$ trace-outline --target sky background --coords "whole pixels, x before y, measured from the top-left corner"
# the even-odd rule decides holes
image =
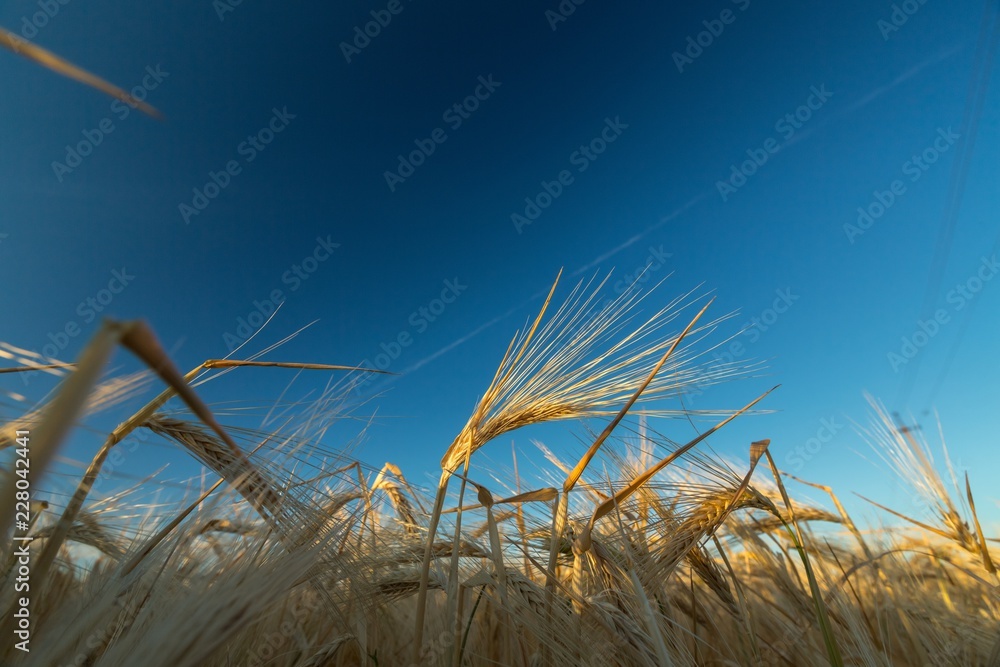
[[[372,361],[403,332],[414,341],[385,367],[400,377],[371,386],[383,393],[358,414],[379,413],[356,454],[375,467],[390,460],[424,484],[483,392],[513,333],[535,314],[560,267],[565,270],[560,296],[575,282],[615,270],[611,284],[648,266],[651,282],[665,280],[648,301],[654,308],[689,290],[717,296],[712,314],[739,313],[713,336],[745,342],[736,360],[766,362],[767,374],[710,390],[693,407],[737,408],[778,382],[783,386],[761,405],[776,412],[742,419],[710,440],[719,453],[744,457],[750,441],[769,437],[778,463],[813,481],[832,485],[857,509],[852,490],[908,511],[913,500],[894,487],[850,422],[868,423],[865,391],[905,414],[937,443],[937,411],[953,461],[988,498],[1000,463],[996,437],[1000,296],[988,261],[998,251],[998,92],[981,70],[997,58],[979,34],[995,22],[994,2],[913,2],[904,24],[890,2],[770,3],[748,0],[682,4],[584,2],[557,22],[558,3],[435,3],[406,0],[364,48],[344,51],[387,2],[309,3],[297,6],[246,0],[237,6],[207,0],[149,5],[102,0],[54,2],[0,1],[0,24],[129,90],[135,85],[166,118],[158,122],[3,51],[0,105],[0,340],[72,360],[101,321],[80,304],[100,296],[117,270],[134,277],[99,315],[147,319],[183,369],[229,353],[227,336],[278,288],[287,299],[277,316],[243,351],[253,353],[318,320],[267,359],[350,364]],[[261,368],[229,375],[205,389],[208,398],[268,405],[291,381],[293,373]],[[507,465],[511,442],[528,457],[533,436],[560,452],[579,451],[582,426],[570,425],[509,435],[484,455]],[[120,471],[141,476],[170,462],[169,479],[181,479],[197,468],[166,446],[137,449]],[[15,416],[56,384],[51,377],[5,376],[0,384],[6,416]],[[929,305],[947,318],[910,361],[894,369],[888,356],[916,333]],[[573,179],[531,225],[517,227],[511,218],[565,169]],[[441,127],[447,138],[403,181],[388,185],[385,174]],[[722,193],[718,184],[772,139],[783,145],[732,191]],[[182,210],[232,160],[239,170],[197,216]],[[862,234],[846,229],[898,179],[899,195]],[[456,299],[423,328],[410,317],[442,294],[448,281],[462,286]],[[457,129],[444,112],[475,93],[481,77],[495,84]],[[599,137],[610,120],[620,134],[580,172],[579,149]],[[789,456],[822,431],[825,419],[843,426],[801,465]],[[792,304],[757,336],[737,335],[753,317],[764,318],[782,293]],[[303,281],[293,273],[320,243],[339,244]],[[63,450],[69,459],[89,460],[96,442],[83,430]],[[286,126],[260,151],[243,144],[271,123],[276,111]],[[811,101],[793,134],[777,122]],[[681,422],[660,427],[678,440],[692,436],[691,425]],[[915,173],[909,161],[925,152],[937,160]],[[993,524],[999,513],[992,497],[978,504]],[[294,392],[319,387],[324,379],[300,378]],[[92,138],[79,164],[67,153]],[[59,340],[68,323],[77,323],[81,334]],[[116,368],[136,367],[121,351]]]

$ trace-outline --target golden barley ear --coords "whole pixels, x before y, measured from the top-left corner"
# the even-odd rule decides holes
[[[139,109],[153,118],[162,119],[162,115],[157,109],[146,103],[139,100],[116,86],[45,49],[37,46],[13,33],[0,27],[0,45],[59,74],[84,84]]]

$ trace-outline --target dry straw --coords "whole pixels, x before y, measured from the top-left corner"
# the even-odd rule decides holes
[[[265,434],[224,428],[190,386],[208,368],[268,367],[338,371],[324,364],[205,362],[184,376],[175,369],[144,326],[112,322],[93,340],[48,402],[30,415],[36,452],[45,463],[87,411],[117,409],[125,393],[145,387],[150,375],[100,379],[103,365],[118,342],[133,351],[169,386],[110,434],[63,505],[32,508],[33,599],[37,650],[23,657],[0,648],[2,664],[163,665],[267,664],[282,667],[411,663],[416,640],[422,641],[416,664],[487,665],[664,665],[995,664],[1000,654],[1000,595],[992,539],[976,512],[971,481],[937,472],[927,443],[896,425],[877,404],[867,435],[892,468],[926,500],[920,517],[887,508],[908,521],[908,531],[861,529],[826,485],[835,512],[792,500],[764,440],[751,445],[748,467],[729,464],[696,448],[733,419],[754,409],[762,395],[694,437],[676,442],[646,423],[658,414],[644,409],[637,456],[622,428],[629,409],[644,398],[682,392],[696,356],[686,342],[709,330],[698,323],[705,305],[678,332],[645,339],[657,352],[641,356],[617,344],[635,334],[620,306],[601,304],[594,319],[579,314],[598,301],[575,291],[554,317],[577,333],[552,328],[544,316],[514,342],[476,414],[445,456],[442,480],[456,476],[477,498],[446,508],[441,488],[431,500],[392,463],[377,471],[336,457],[289,420]],[[193,498],[165,505],[155,479],[101,501],[90,498],[92,482],[111,449],[137,427],[190,453],[212,475]],[[552,471],[528,480],[515,466],[512,480],[473,467],[473,454],[502,432],[569,414],[609,419],[568,465],[542,446]],[[326,394],[304,412],[317,433],[340,411]],[[15,562],[7,552],[0,590],[5,608],[13,602]],[[628,370],[623,381],[589,383],[576,367],[599,376],[607,366]],[[600,330],[616,333],[592,342],[588,356],[561,353],[562,346],[588,341]],[[767,459],[774,480],[756,479],[756,463]],[[166,405],[177,398],[190,410],[185,417]],[[471,531],[460,529],[462,516],[479,518]],[[454,516],[450,535],[439,535],[438,526]],[[315,461],[316,473],[300,474],[306,461]],[[534,406],[571,405],[566,412]]]

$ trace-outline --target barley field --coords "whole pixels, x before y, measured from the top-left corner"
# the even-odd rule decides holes
[[[103,377],[102,367],[117,346],[136,354],[166,388],[109,434],[64,506],[31,504],[29,525],[19,524],[3,553],[6,636],[17,630],[19,594],[30,594],[30,653],[4,641],[5,665],[575,665],[995,665],[1000,659],[998,588],[994,548],[978,522],[972,488],[934,465],[929,445],[895,423],[874,399],[867,437],[889,466],[927,505],[920,520],[883,508],[893,527],[857,526],[833,490],[816,483],[835,511],[794,500],[765,440],[748,444],[746,461],[728,461],[701,447],[705,438],[756,407],[770,391],[719,417],[717,423],[687,443],[668,437],[670,420],[690,414],[640,409],[650,398],[679,396],[696,383],[719,382],[744,371],[701,364],[698,349],[719,322],[705,320],[711,302],[687,295],[636,327],[628,316],[638,297],[633,293],[595,310],[594,295],[578,285],[561,305],[550,303],[514,337],[466,424],[442,454],[438,490],[416,488],[392,462],[373,474],[320,437],[365,370],[290,363],[286,366],[343,375],[294,428],[232,434],[190,388],[207,373],[226,367],[249,374],[268,362],[211,360],[182,375],[142,322],[107,323],[45,406],[4,426],[2,447],[31,460],[34,479],[82,414],[113,410],[137,388],[138,377]],[[210,486],[172,506],[149,502],[156,478],[100,501],[88,493],[110,450],[139,428],[187,452],[213,473]],[[481,468],[475,452],[498,447],[503,435],[535,423],[591,418],[606,425],[574,461],[548,453],[550,486],[530,487],[518,475]],[[4,470],[3,527],[15,514],[17,480],[29,478],[16,463]],[[2,346],[23,373],[41,365],[16,347]]]
[[[679,290],[662,276],[645,284],[673,256],[660,246],[633,272],[561,269],[524,322],[505,331],[507,346],[489,347],[492,376],[455,364],[420,390],[434,396],[445,379],[472,377],[478,387],[452,440],[439,442],[415,471],[395,459],[418,449],[408,438],[380,439],[376,417],[382,394],[371,385],[403,368],[392,363],[468,289],[458,278],[433,281],[435,298],[413,308],[409,326],[380,345],[370,364],[286,355],[305,327],[271,344],[255,340],[287,295],[298,291],[341,246],[326,235],[304,262],[278,274],[287,290],[251,313],[265,323],[254,333],[243,317],[221,336],[231,351],[186,370],[144,317],[100,319],[70,355],[67,341],[81,332],[75,318],[47,339],[58,355],[31,350],[13,327],[0,335],[0,664],[15,667],[260,667],[727,666],[1000,667],[1000,537],[986,518],[999,499],[997,485],[973,484],[945,447],[946,421],[920,430],[868,394],[866,420],[852,425],[884,488],[832,486],[824,464],[793,471],[794,444],[776,434],[743,443],[729,426],[782,410],[781,377],[730,344],[748,330],[757,339],[799,298],[790,287],[768,291],[762,319],[732,335],[735,314],[719,307],[715,289]],[[568,158],[580,173],[554,170],[511,216],[515,233],[543,235],[555,214],[543,211],[587,188],[571,184],[616,142],[639,132],[614,114],[605,116],[593,140]],[[127,91],[13,32],[0,29],[1,55],[28,59],[43,77],[58,73],[114,100],[110,108],[162,120],[161,111],[143,98],[171,75],[149,65],[142,85]],[[677,72],[708,67],[713,48],[751,21],[750,0],[735,0],[671,57]],[[374,55],[418,10],[391,1],[338,47],[348,64]],[[264,150],[251,135],[222,170],[178,206],[183,225],[203,224],[209,206]],[[246,426],[249,379],[270,373],[279,387],[291,377],[323,378],[311,397],[261,406],[261,427]],[[517,84],[490,74],[476,77],[473,92],[442,115],[452,132]],[[840,93],[817,83],[775,129],[800,142],[818,126],[803,124]],[[410,179],[445,139],[438,128],[384,174],[390,193],[414,187]],[[892,373],[909,363],[950,320],[940,309],[887,354]],[[861,227],[844,227],[849,242],[875,243],[876,221],[908,191],[894,184],[860,210]],[[744,151],[754,166],[717,183],[722,202],[749,194],[744,186],[777,152],[768,139]],[[877,26],[883,41],[934,10],[905,2]],[[573,1],[545,13],[544,27],[560,30],[594,5]],[[118,467],[127,441],[136,458],[164,468],[131,480]],[[995,254],[976,265],[979,290],[950,292],[962,310],[996,271]],[[38,34],[69,2],[26,16],[22,33]],[[264,130],[273,139],[298,116],[276,105]],[[237,21],[251,9],[229,1],[211,3],[220,23]],[[744,394],[738,404],[718,407],[700,396],[723,386]],[[49,381],[40,401],[28,400],[15,380],[31,377]],[[103,291],[109,304],[135,277],[122,268]],[[176,455],[200,472],[180,481],[163,471]],[[961,136],[948,128],[934,134],[934,162]],[[875,501],[890,485],[911,499],[903,508]],[[68,156],[53,166],[60,185],[83,163]],[[90,324],[102,308],[92,299],[79,316]],[[832,446],[823,455],[843,466],[848,454]],[[499,315],[445,349],[453,347],[508,316]],[[362,425],[357,437],[342,437],[341,424]],[[919,178],[927,169],[919,161],[903,165]],[[444,353],[439,351],[406,367],[415,370]],[[87,454],[81,463],[66,454],[71,445]],[[957,443],[965,453],[991,443]],[[522,269],[513,259],[502,278]]]

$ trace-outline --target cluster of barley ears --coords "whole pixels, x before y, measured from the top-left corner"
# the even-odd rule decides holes
[[[32,476],[38,481],[64,441],[90,414],[120,409],[124,400],[160,383],[165,387],[109,434],[69,493],[32,505],[31,540],[32,651],[22,654],[11,642],[17,566],[10,540],[14,475],[6,462],[0,485],[0,526],[5,537],[0,555],[1,663],[16,665],[266,665],[276,667],[339,665],[996,665],[1000,659],[1000,590],[989,539],[982,531],[969,482],[941,479],[926,443],[895,424],[877,403],[868,437],[921,502],[916,516],[886,508],[909,529],[857,526],[828,487],[832,510],[790,498],[765,440],[750,444],[747,464],[730,463],[707,449],[704,440],[765,397],[734,411],[703,412],[718,422],[684,442],[665,435],[691,412],[664,408],[688,390],[741,374],[741,369],[704,362],[704,342],[722,320],[702,322],[710,302],[689,293],[645,315],[638,291],[601,301],[602,283],[580,283],[555,307],[555,285],[536,318],[515,336],[463,429],[443,452],[438,488],[416,486],[391,462],[376,471],[351,458],[350,449],[323,444],[329,425],[342,417],[354,383],[367,369],[317,364],[210,359],[183,375],[142,323],[107,322],[73,365],[41,357],[6,343],[0,346],[7,376],[53,368],[64,374],[49,400],[2,425],[0,451],[13,451],[15,430],[31,428]],[[227,427],[199,396],[198,387],[219,372],[284,372],[265,365],[341,375],[297,418],[262,431]],[[156,478],[114,495],[96,494],[92,486],[111,451],[138,429],[193,456],[210,475],[196,494],[163,496]],[[533,475],[487,468],[482,451],[498,459],[498,438],[536,424],[570,420],[585,427],[581,447],[537,448],[545,467]],[[109,378],[101,371],[117,345],[145,362],[149,372]]]

